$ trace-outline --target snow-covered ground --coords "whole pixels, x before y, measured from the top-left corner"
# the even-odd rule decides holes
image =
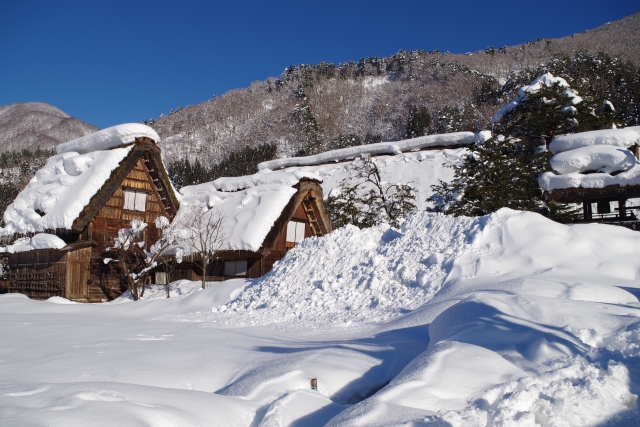
[[[304,240],[260,280],[213,283],[204,291],[192,282],[174,283],[170,299],[166,299],[162,288],[150,288],[141,302],[124,298],[105,304],[77,304],[58,298],[36,302],[17,294],[0,295],[0,425],[5,426],[316,426],[375,426],[379,425],[436,426],[536,426],[637,425],[640,372],[640,234],[626,229],[599,224],[567,226],[552,222],[536,214],[504,210],[483,218],[455,218],[436,213],[417,213],[398,230],[383,226],[366,230],[344,227],[324,237]],[[318,378],[318,391],[310,389],[310,379]]]

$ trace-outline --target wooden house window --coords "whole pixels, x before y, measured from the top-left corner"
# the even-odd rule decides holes
[[[224,276],[245,276],[247,273],[247,263],[246,259],[241,261],[228,261],[224,263]]]
[[[289,221],[287,225],[286,242],[289,243],[297,243],[301,241],[305,238],[305,223],[301,222]]]
[[[146,211],[146,205],[147,193],[143,192],[128,190],[124,190],[124,210],[132,210],[144,212]]]

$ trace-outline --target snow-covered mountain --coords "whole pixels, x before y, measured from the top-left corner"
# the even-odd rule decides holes
[[[55,107],[44,103],[29,102],[0,106],[0,152],[11,151],[20,151],[24,149],[30,150],[55,148],[58,144],[95,132],[98,128],[71,116]]]

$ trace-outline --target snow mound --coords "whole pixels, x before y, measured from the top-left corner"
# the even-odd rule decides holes
[[[556,154],[582,147],[598,145],[615,146],[625,148],[640,143],[640,126],[636,127],[631,127],[620,129],[610,129],[591,131],[559,136],[549,144],[549,150],[554,154]]]
[[[462,132],[434,135],[429,135],[411,139],[393,142],[385,142],[344,148],[325,152],[315,155],[303,157],[298,157],[279,159],[263,162],[258,165],[258,170],[273,170],[281,168],[296,166],[306,166],[352,159],[363,155],[380,154],[399,154],[403,152],[418,150],[430,147],[445,146],[468,145],[476,143],[481,143],[490,138],[490,131],[483,131],[478,133],[470,132]]]
[[[630,151],[623,148],[608,146],[585,146],[555,155],[550,161],[551,166],[553,170],[561,174],[565,174],[575,172],[597,171],[607,173],[629,170],[638,163],[634,155]]]
[[[526,99],[528,94],[532,94],[538,92],[544,87],[551,87],[557,83],[562,88],[564,88],[564,94],[571,98],[570,105],[566,106],[569,108],[581,102],[582,98],[578,96],[576,91],[570,88],[567,82],[563,78],[555,77],[550,73],[547,73],[537,78],[529,85],[524,86],[520,88],[517,96],[509,103],[500,108],[494,115],[492,118],[492,123],[499,122],[506,115],[515,109],[522,101]]]
[[[273,270],[243,291],[235,300],[223,306],[212,308],[211,321],[233,325],[242,325],[280,323],[340,328],[384,321],[393,318],[419,306],[430,299],[439,290],[451,267],[450,263],[469,248],[468,231],[474,227],[475,219],[462,219],[427,213],[411,217],[400,231],[386,225],[364,230],[351,226],[341,228],[321,238],[314,237],[305,240],[289,251],[284,259],[276,263]]]
[[[156,131],[145,125],[138,123],[129,123],[114,126],[93,133],[61,144],[56,147],[57,154],[72,152],[83,154],[100,150],[105,150],[125,145],[134,142],[137,137],[149,137],[157,143],[161,140]]]
[[[15,200],[4,213],[5,228],[0,229],[0,234],[5,235],[20,233],[40,232],[58,229],[70,229],[73,223],[91,199],[102,187],[120,163],[129,153],[132,146],[103,151],[96,151],[84,154],[73,152],[66,152],[50,157],[44,167],[38,170],[28,185],[18,195]]]
[[[56,236],[50,234],[40,233],[30,237],[18,238],[12,245],[8,245],[5,247],[0,247],[0,252],[11,253],[21,252],[42,249],[60,249],[66,246],[66,244],[63,240]]]

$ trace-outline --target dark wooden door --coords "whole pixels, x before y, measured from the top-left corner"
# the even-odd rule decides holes
[[[67,298],[72,299],[83,299],[87,298],[87,293],[88,267],[87,263],[82,261],[70,261],[68,275],[68,287]]]

